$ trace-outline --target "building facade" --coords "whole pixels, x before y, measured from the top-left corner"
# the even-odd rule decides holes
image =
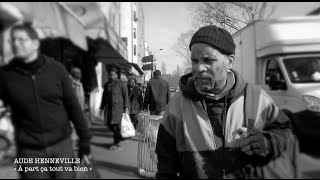
[[[122,40],[126,43],[128,51],[128,56],[129,68],[132,72],[134,77],[138,79],[138,83],[143,83],[143,78],[142,64],[141,60],[144,55],[144,18],[142,3],[138,2],[120,2],[121,16],[121,36]]]
[[[50,43],[43,43],[48,45],[42,49],[46,50],[46,55],[53,55],[56,60],[72,62],[71,65],[81,66],[82,71],[86,73],[86,79],[84,84],[89,95],[89,103],[92,111],[92,115],[97,116],[103,90],[103,86],[108,80],[107,69],[115,66],[120,72],[119,77],[126,82],[128,76],[135,76],[141,84],[143,81],[143,75],[141,58],[145,56],[144,35],[144,16],[142,3],[138,2],[34,2],[30,3],[22,2],[10,2],[11,5],[27,16],[19,18],[11,14],[7,13],[6,16],[12,15],[12,25],[17,21],[31,17],[33,24],[40,33],[41,37],[45,42],[49,39]],[[6,63],[12,56],[8,42],[9,34],[9,30],[7,28],[0,33],[0,65]],[[6,12],[1,10],[3,4],[0,4],[0,13]],[[57,45],[57,47],[51,45],[53,44]],[[71,44],[74,48],[70,48]]]

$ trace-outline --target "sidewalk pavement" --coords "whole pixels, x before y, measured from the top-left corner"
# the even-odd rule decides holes
[[[144,177],[139,176],[137,166],[138,139],[137,136],[131,139],[126,140],[120,143],[122,147],[121,150],[116,150],[112,151],[107,149],[112,145],[113,139],[113,134],[109,131],[107,127],[103,125],[103,119],[97,119],[92,122],[91,127],[92,132],[94,137],[91,142],[92,152],[93,158],[95,159],[101,178],[106,179],[140,179]]]
[[[91,153],[96,163],[99,172],[102,179],[140,179],[144,178],[138,174],[137,163],[138,142],[138,138],[137,136],[131,139],[126,140],[121,142],[122,150],[116,150],[112,151],[107,148],[112,145],[113,139],[113,135],[111,131],[107,127],[103,125],[103,121],[104,120],[100,119],[93,120],[90,128],[93,134],[93,137],[91,141]],[[19,177],[17,173],[14,169],[16,167],[13,163],[14,159],[5,163],[3,162],[0,163],[0,179],[16,179]]]

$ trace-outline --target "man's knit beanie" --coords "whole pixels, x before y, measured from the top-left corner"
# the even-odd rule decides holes
[[[235,45],[232,37],[230,33],[226,30],[213,25],[208,25],[210,26],[205,26],[199,29],[193,36],[190,43],[189,48],[191,50],[192,45],[196,43],[204,43],[210,45],[219,50],[224,54],[226,55],[235,54]]]

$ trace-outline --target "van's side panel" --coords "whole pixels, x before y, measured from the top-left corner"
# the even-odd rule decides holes
[[[253,23],[249,25],[244,29],[233,36],[236,46],[235,60],[234,62],[233,69],[237,70],[242,76],[248,82],[256,84],[257,82],[257,66],[255,42],[255,27],[254,29],[255,23]]]

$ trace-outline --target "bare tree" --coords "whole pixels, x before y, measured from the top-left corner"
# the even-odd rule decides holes
[[[178,75],[176,76],[181,76],[183,74],[181,69],[178,63],[175,73]]]
[[[270,5],[266,2],[191,2],[188,8],[193,18],[193,24],[195,29],[198,29],[203,26],[208,25],[216,25],[224,28],[231,33],[233,33],[239,30],[248,24],[256,20],[263,20],[268,18],[274,13],[275,7]],[[189,44],[191,40],[192,36],[195,32],[194,30],[188,30],[188,31],[181,33],[176,42],[174,48],[177,54],[185,59],[183,66],[183,71],[191,67],[191,53],[189,49]]]
[[[268,2],[193,2],[188,7],[192,15],[193,19],[193,25],[198,28],[207,25],[216,25],[224,28],[230,32],[233,33],[237,31],[248,24],[256,20],[263,20],[269,18],[273,13],[276,7],[272,6],[269,8]]]
[[[180,34],[173,48],[178,55],[184,58],[184,60],[185,60],[183,65],[183,69],[187,69],[187,68],[191,67],[191,53],[189,49],[189,44],[193,35],[195,31],[193,30],[188,30],[187,32],[183,33]]]

